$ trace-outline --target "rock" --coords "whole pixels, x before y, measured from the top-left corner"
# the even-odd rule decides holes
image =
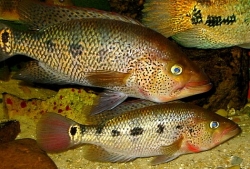
[[[199,105],[209,109],[215,111],[219,109],[223,109],[228,110],[232,108],[238,110],[245,106],[247,102],[248,87],[249,75],[249,61],[248,50],[237,47],[233,47],[231,48],[212,50],[184,49],[185,53],[198,65],[202,68],[209,77],[213,85],[213,89],[206,93],[190,97],[184,99],[184,101],[188,101],[193,102]]]
[[[31,139],[20,139],[14,141],[2,144],[0,144],[0,159],[1,163],[0,164],[0,168],[9,169],[36,169],[34,168],[41,169],[57,169],[57,167],[53,161],[48,157],[46,153],[39,148],[35,140]]]
[[[10,121],[5,121],[0,123],[0,143],[4,143],[9,142],[15,140],[15,139],[20,132],[20,123],[18,121],[14,120],[8,120]]]

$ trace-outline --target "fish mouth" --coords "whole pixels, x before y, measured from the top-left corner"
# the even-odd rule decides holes
[[[190,82],[188,82],[185,86],[186,89],[195,91],[196,94],[201,93],[209,91],[212,87],[212,83],[208,80],[203,80],[205,81]]]
[[[241,128],[237,125],[236,124],[234,125],[233,126],[226,129],[222,132],[221,136],[220,143],[225,141],[237,135],[241,132]]]

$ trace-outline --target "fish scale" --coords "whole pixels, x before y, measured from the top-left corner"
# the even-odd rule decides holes
[[[183,154],[200,152],[210,149],[240,133],[240,128],[232,121],[195,105],[181,102],[162,104],[149,102],[142,100],[138,100],[127,103],[123,103],[119,106],[108,112],[101,113],[96,116],[90,116],[94,122],[90,125],[83,125],[54,113],[48,113],[44,115],[38,123],[37,128],[37,142],[42,149],[49,152],[58,152],[67,150],[72,147],[87,144],[87,148],[83,146],[83,156],[88,160],[104,162],[124,162],[132,160],[139,157],[145,157],[156,156],[156,158],[150,163],[154,165],[170,161]]]

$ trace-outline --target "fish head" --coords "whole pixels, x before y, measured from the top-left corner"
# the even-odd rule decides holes
[[[206,111],[201,114],[197,112],[197,116],[193,119],[193,123],[189,123],[192,124],[188,126],[185,135],[186,137],[184,146],[185,152],[198,152],[208,150],[232,138],[240,133],[241,131],[240,127],[234,122],[226,118],[214,113],[210,112],[206,110],[199,109],[199,111]]]
[[[158,57],[152,64],[157,68],[153,68],[154,72],[152,73],[149,72],[143,75],[144,80],[149,79],[149,82],[147,83],[147,87],[150,86],[148,90],[147,97],[146,99],[156,102],[167,102],[172,100],[176,100],[182,98],[206,92],[211,89],[212,85],[209,78],[199,66],[192,62],[180,49],[175,49],[177,50],[167,52],[167,55],[173,55],[173,57]],[[147,69],[150,69],[151,65],[147,65]]]

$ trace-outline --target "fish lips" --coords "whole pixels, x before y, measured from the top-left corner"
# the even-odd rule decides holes
[[[192,81],[187,83],[184,87],[185,88],[189,90],[195,91],[193,92],[197,94],[209,91],[212,87],[212,83],[208,80],[203,80],[205,81],[200,81],[194,82]]]
[[[236,124],[232,126],[227,128],[222,132],[218,143],[216,144],[219,144],[226,141],[227,140],[241,133],[241,128]]]
[[[202,93],[209,91],[212,87],[212,83],[209,82],[211,81],[205,80],[204,81],[194,82],[189,82],[185,84],[186,85],[181,88],[178,88],[171,93],[171,96],[176,98],[177,99],[178,99],[194,95]]]

